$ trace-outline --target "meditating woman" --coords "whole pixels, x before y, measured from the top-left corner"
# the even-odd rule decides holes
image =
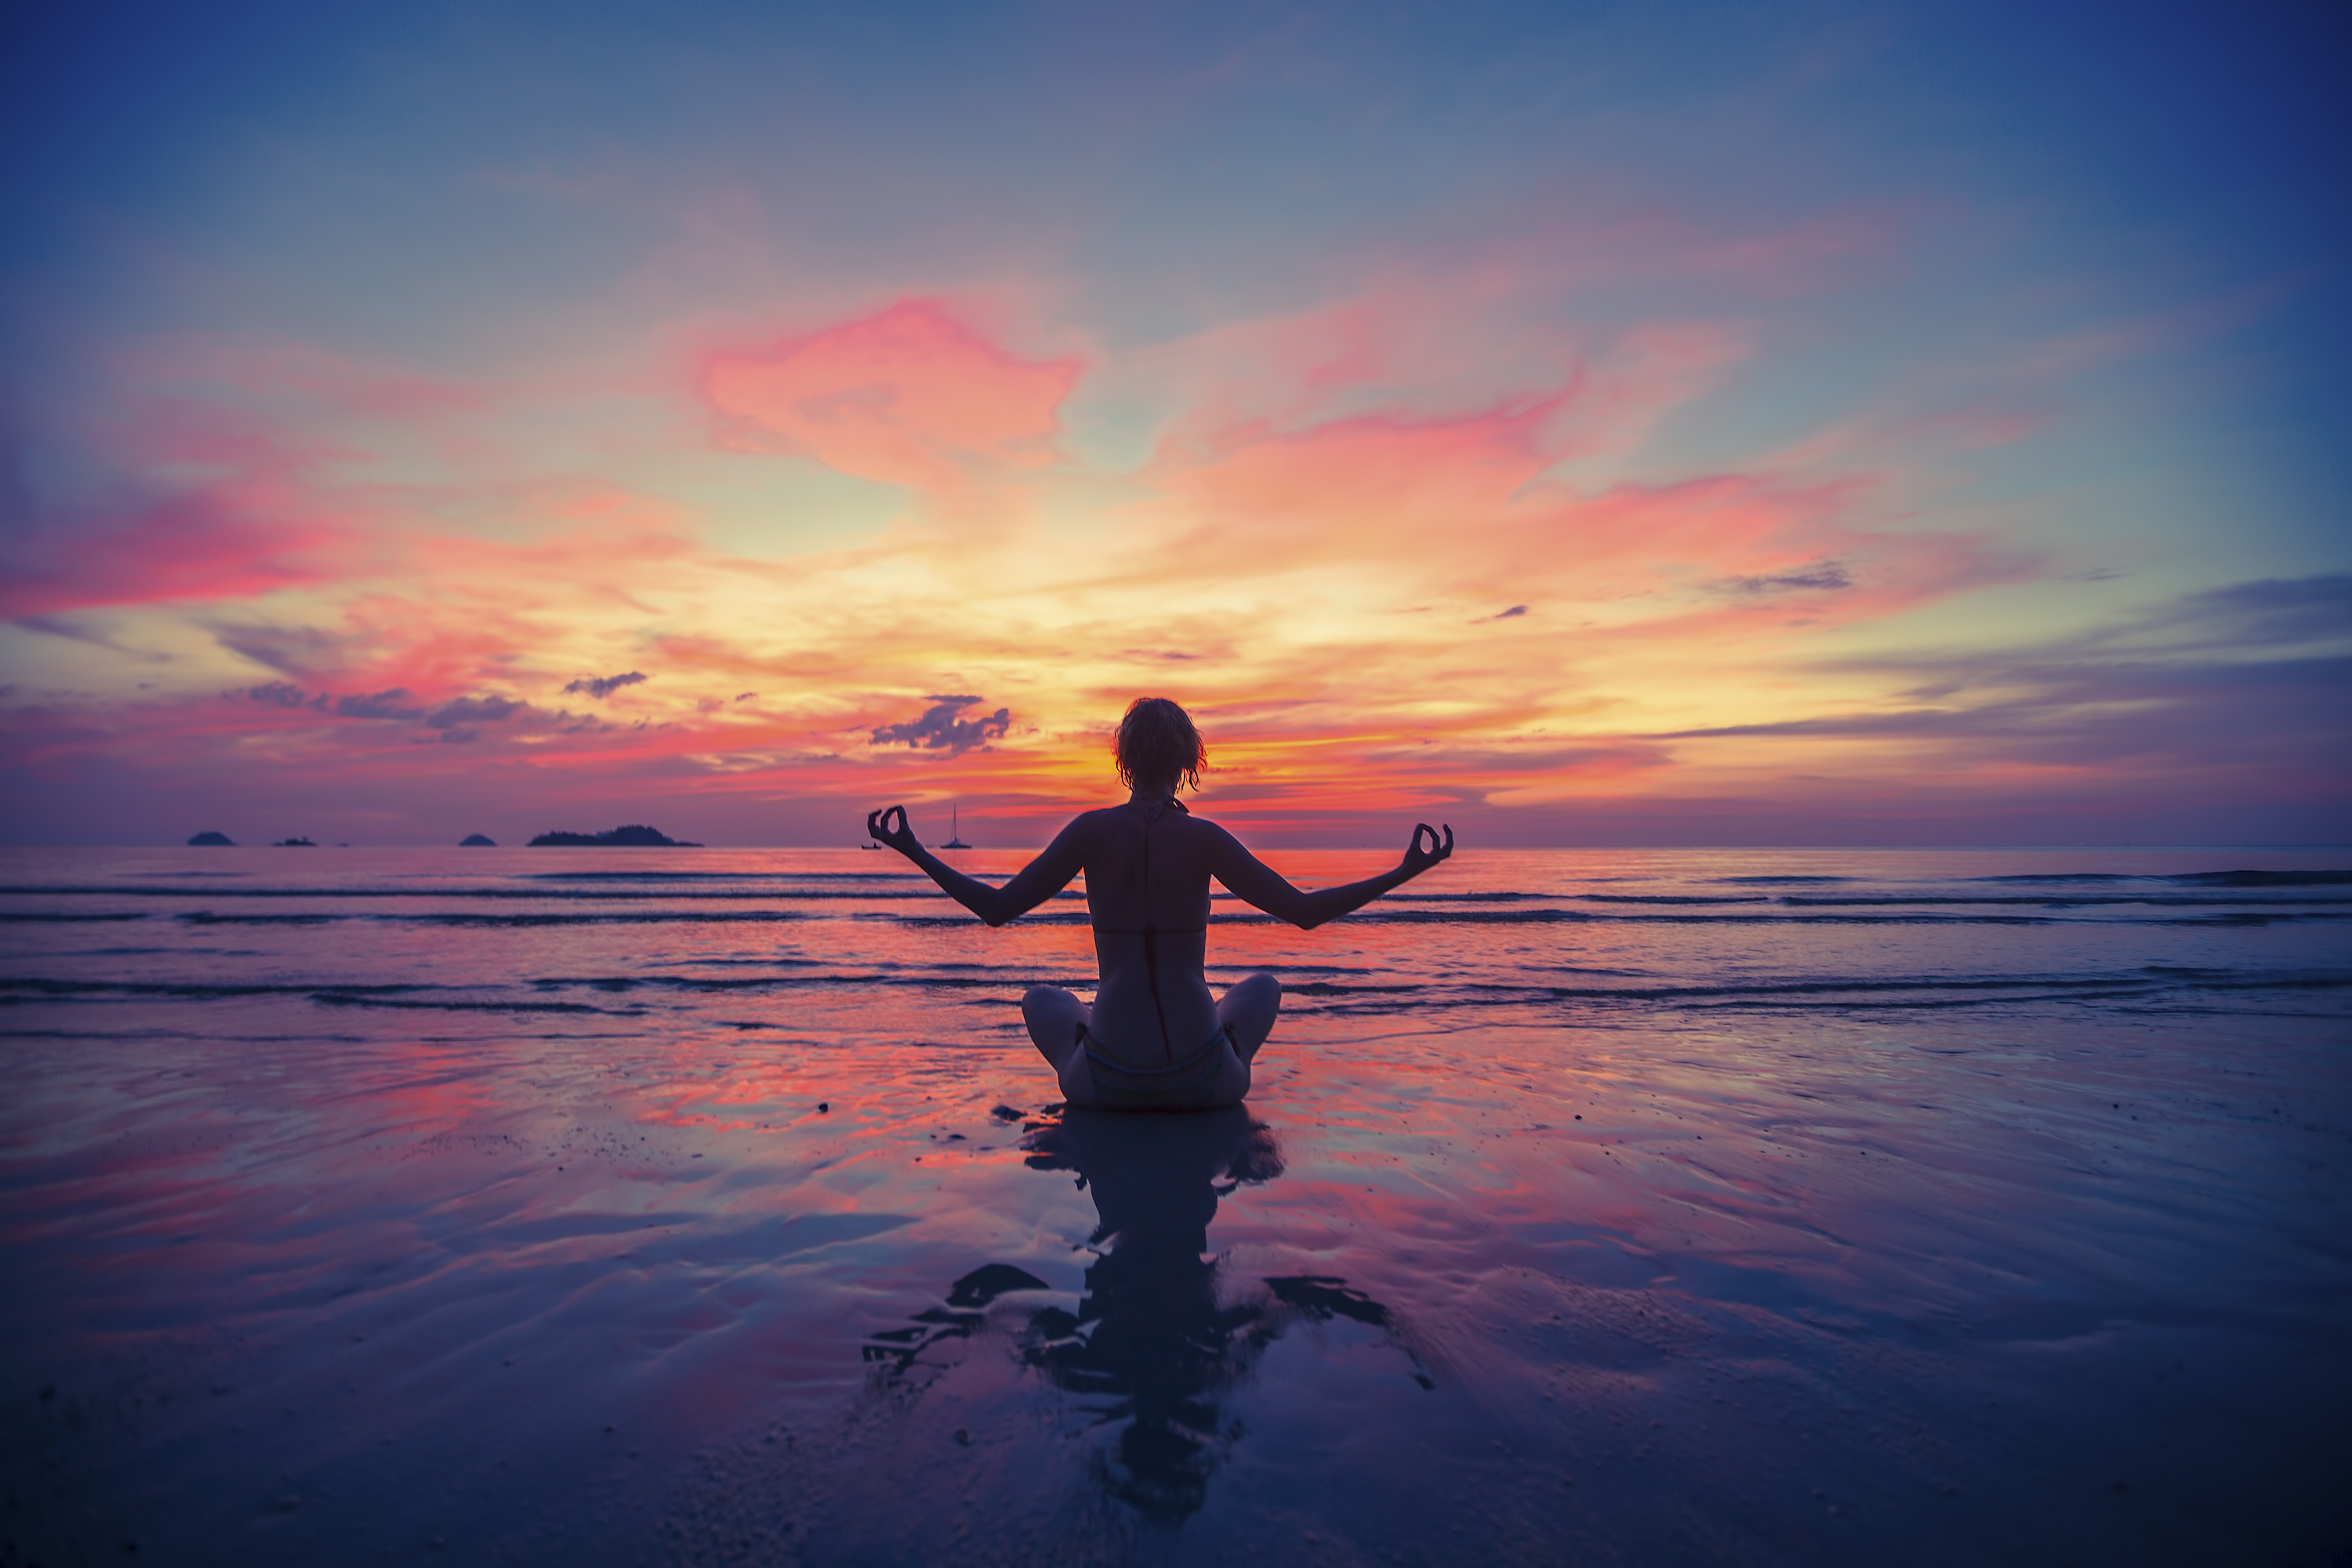
[[[1250,1087],[1252,1060],[1274,1026],[1280,1001],[1280,983],[1269,973],[1253,973],[1217,1000],[1203,973],[1212,877],[1247,903],[1305,930],[1350,912],[1451,856],[1454,836],[1419,824],[1400,866],[1375,878],[1309,892],[1301,891],[1247,851],[1228,831],[1189,813],[1176,796],[1181,784],[1197,788],[1206,750],[1190,717],[1172,700],[1146,697],[1129,705],[1114,745],[1117,772],[1132,794],[1127,805],[1084,813],[1070,823],[1041,855],[1000,889],[966,876],[928,852],[916,839],[902,805],[868,814],[867,833],[920,866],[943,889],[992,927],[1034,910],[1084,871],[1100,979],[1091,1007],[1057,987],[1033,986],[1022,1005],[1030,1037],[1056,1072],[1064,1097],[1071,1105],[1109,1109],[1213,1109],[1239,1103]]]

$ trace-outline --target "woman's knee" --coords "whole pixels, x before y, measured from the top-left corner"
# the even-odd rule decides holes
[[[1023,1016],[1034,1026],[1061,1017],[1080,1016],[1083,1007],[1072,994],[1060,988],[1040,984],[1030,987],[1022,1000]]]
[[[1247,976],[1229,989],[1219,1011],[1227,1017],[1272,1017],[1279,1009],[1282,992],[1280,982],[1273,974],[1261,972]]]
[[[1231,988],[1216,1008],[1221,1022],[1225,1026],[1244,1070],[1273,1028],[1280,1006],[1281,986],[1277,979],[1268,973],[1253,973]]]
[[[1087,1018],[1087,1010],[1071,993],[1055,987],[1038,985],[1031,987],[1022,1001],[1022,1015],[1034,1046],[1059,1069],[1076,1047],[1078,1030]]]

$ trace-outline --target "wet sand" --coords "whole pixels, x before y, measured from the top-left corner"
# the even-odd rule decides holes
[[[1955,1013],[1443,1028],[1307,1015],[1285,1021],[1246,1112],[1146,1119],[1054,1114],[1034,1058],[1003,1045],[798,1045],[754,1033],[667,1037],[626,1019],[436,1015],[427,1029],[351,1028],[266,996],[214,1003],[200,1031],[166,1000],[122,1002],[98,1031],[19,1006],[5,1129],[6,1553],[16,1563],[414,1561],[756,1562],[2331,1563],[2352,1540],[2340,1435],[2352,1370],[2346,1030],[2329,1016]]]

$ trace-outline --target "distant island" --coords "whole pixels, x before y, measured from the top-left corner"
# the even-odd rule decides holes
[[[224,834],[215,831],[204,831],[192,836],[186,842],[190,847],[235,847],[235,841]]]
[[[603,833],[592,835],[560,831],[543,833],[529,840],[529,847],[703,847],[700,844],[672,839],[654,827],[641,825],[628,825]]]
[[[272,847],[317,847],[315,842],[303,836],[296,836],[274,843]]]
[[[468,835],[458,843],[460,847],[497,847],[496,842],[487,836],[479,833],[474,833]]]

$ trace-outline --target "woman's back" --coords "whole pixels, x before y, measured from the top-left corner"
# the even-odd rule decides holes
[[[1211,878],[1225,833],[1191,815],[1175,800],[1138,801],[1082,817],[1087,894],[1098,965],[1099,986],[1087,1031],[1092,1050],[1115,1062],[1136,1067],[1161,1066],[1190,1057],[1214,1041],[1220,1026],[1204,970]]]
[[[1210,883],[1216,857],[1215,837],[1231,837],[1173,801],[1152,803],[1139,801],[1085,814],[1086,835],[1084,873],[1090,913],[1097,926],[1139,927],[1150,924],[1167,930],[1204,928],[1211,905]]]

